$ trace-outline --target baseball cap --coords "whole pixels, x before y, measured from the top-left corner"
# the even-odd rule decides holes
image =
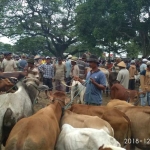
[[[46,59],[50,59],[50,57],[48,56],[46,56]]]

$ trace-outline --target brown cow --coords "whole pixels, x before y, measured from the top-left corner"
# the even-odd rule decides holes
[[[135,150],[135,146],[143,150],[149,150],[150,148],[150,107],[146,106],[145,107],[139,106],[135,106],[129,107],[125,106],[121,105],[123,106],[116,106],[116,108],[123,112],[128,116],[131,121],[131,131],[132,139],[125,139],[125,142],[128,143],[133,144],[131,145],[132,150]]]
[[[132,106],[135,106],[125,101],[123,101],[118,99],[114,99],[110,101],[107,105],[107,107],[111,107],[112,108],[118,105]]]
[[[15,84],[11,82],[8,78],[3,78],[5,79],[0,79],[0,91],[2,92],[6,92],[10,90],[14,85]]]
[[[53,95],[53,103],[46,107],[38,111],[37,113],[30,117],[22,119],[16,124],[12,130],[6,143],[6,145],[5,150],[54,150],[54,149],[56,142],[57,139],[60,132],[59,124],[62,113],[62,108],[65,104],[66,99],[66,95],[62,92],[55,92]]]
[[[129,90],[124,88],[121,84],[117,83],[115,83],[111,88],[111,99],[118,99],[122,100],[127,101],[132,104],[137,105],[139,101],[139,95],[142,93],[137,92],[139,91],[133,90]]]
[[[130,138],[131,135],[130,130],[130,121],[127,116],[123,113],[114,108],[109,108],[106,106],[94,106],[78,104],[74,104],[70,109],[71,111],[76,113],[78,114],[82,114],[94,116],[97,116],[105,120],[111,125],[114,130],[114,137],[115,137],[117,141],[119,141],[122,146],[124,146],[124,139],[129,138]]]

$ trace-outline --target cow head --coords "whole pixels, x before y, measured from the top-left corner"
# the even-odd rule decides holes
[[[57,92],[51,93],[50,98],[51,102],[55,102],[57,100],[63,103],[64,103],[65,106],[67,104],[71,101],[70,100],[64,92],[60,91],[55,91]]]
[[[129,95],[129,103],[133,104],[134,105],[138,105],[139,101],[139,92],[135,90],[127,90],[127,94]]]
[[[0,82],[0,91],[7,91],[13,87],[15,85],[7,78],[3,79],[1,79]]]

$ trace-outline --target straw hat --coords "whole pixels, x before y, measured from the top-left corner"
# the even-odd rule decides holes
[[[126,68],[126,63],[125,65],[124,61],[121,61],[121,62],[116,65],[120,67]]]
[[[67,59],[71,59],[72,57],[72,55],[68,55]]]
[[[77,57],[73,57],[72,56],[71,61],[76,62],[77,62],[78,58]]]
[[[37,55],[33,58],[36,59],[42,58],[39,56],[41,55]]]

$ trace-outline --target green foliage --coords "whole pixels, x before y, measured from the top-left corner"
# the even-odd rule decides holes
[[[24,53],[32,55],[40,54],[42,50],[42,53],[47,53],[48,51],[46,48],[46,43],[44,38],[42,37],[26,37],[21,39],[20,39],[16,42],[14,46],[15,52]]]
[[[77,39],[75,32],[74,21],[75,13],[74,15],[74,10],[77,4],[70,1],[71,2],[66,2],[63,0],[39,0],[41,1],[33,0],[9,0],[9,1],[5,7],[3,7],[3,11],[1,12],[2,16],[0,22],[0,33],[3,35],[13,37],[18,37],[16,36],[22,37],[27,36],[31,37],[35,37],[39,36],[44,37],[44,38],[46,45],[46,49],[48,49],[53,55],[58,56],[62,56],[63,52],[67,50],[68,47],[72,44],[76,43]]]
[[[138,45],[134,42],[132,41],[126,45],[126,49],[128,58],[134,58],[132,57],[137,58],[139,54],[139,53],[141,50],[139,46],[140,45]]]
[[[8,44],[7,44],[0,42],[0,52],[5,52],[6,51],[13,52],[13,50],[14,50],[12,45]]]
[[[118,52],[119,49],[124,49],[125,47],[125,43],[130,41],[133,40],[138,43],[143,51],[143,53],[147,54],[150,53],[149,48],[150,50],[150,39],[149,35],[150,29],[149,22],[150,24],[150,1],[146,0],[124,0],[120,1],[116,0],[88,0],[87,2],[82,4],[77,8],[76,13],[77,13],[76,20],[76,26],[77,32],[81,40],[94,47],[97,46],[101,46],[108,47],[108,52],[111,51]],[[113,43],[117,41],[117,46]]]

